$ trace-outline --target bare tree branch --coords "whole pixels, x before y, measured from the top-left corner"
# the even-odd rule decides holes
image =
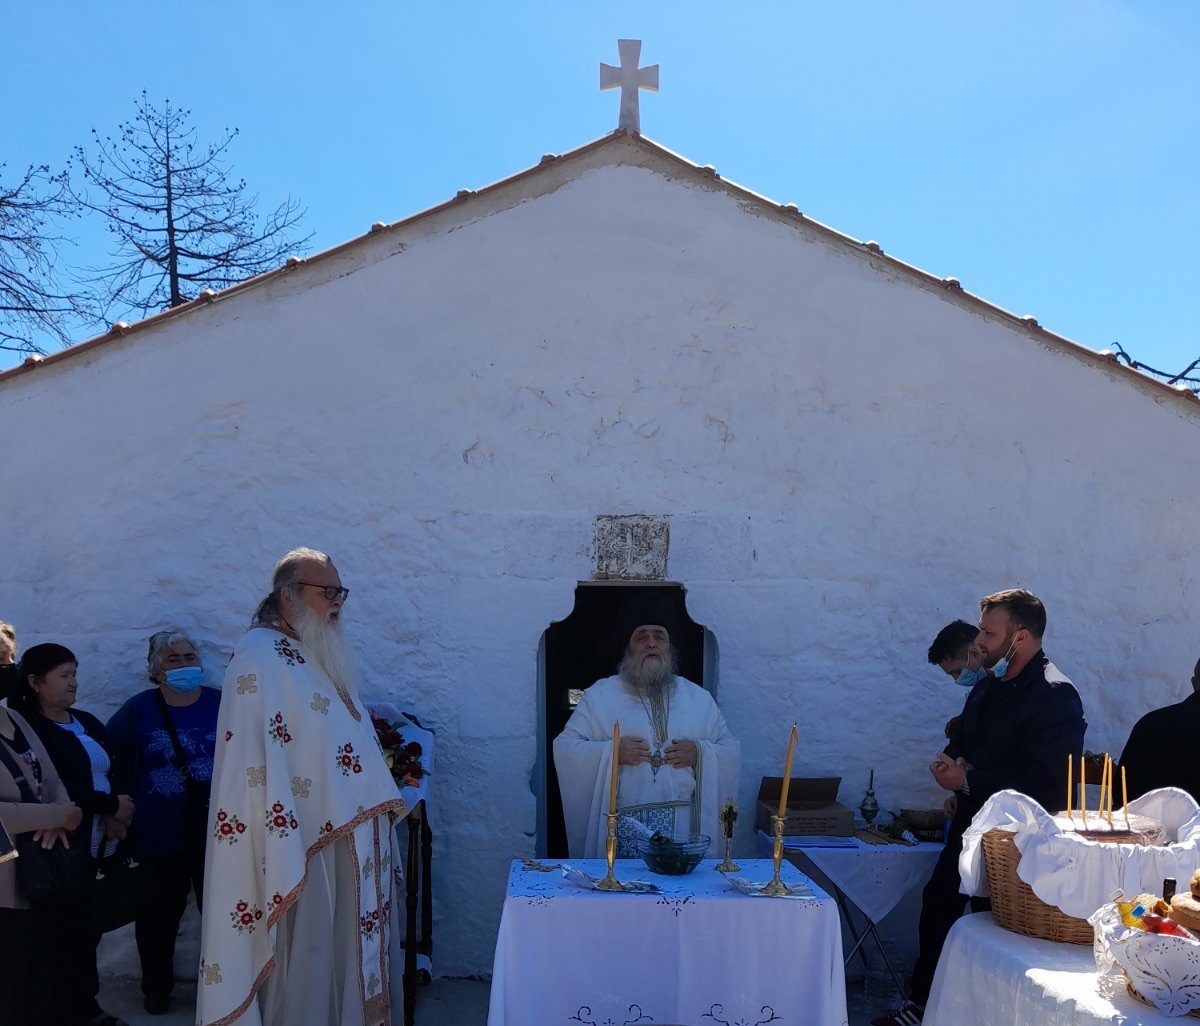
[[[74,216],[78,210],[63,174],[53,176],[47,166],[29,166],[13,186],[0,183],[0,349],[28,353],[44,352],[39,340],[51,336],[66,346],[70,341],[66,325],[70,319],[86,316],[81,297],[62,285],[57,268],[59,246],[67,242],[58,232],[59,221]],[[0,174],[6,165],[0,164]]]
[[[233,178],[224,158],[239,131],[226,129],[218,142],[200,147],[189,110],[177,108],[168,100],[159,108],[152,105],[143,91],[132,119],[119,125],[116,137],[102,137],[93,129],[90,150],[76,146],[75,159],[87,184],[73,195],[84,208],[102,216],[114,241],[113,265],[88,269],[89,280],[102,296],[105,309],[144,315],[187,302],[205,288],[221,288],[279,266],[288,255],[305,246],[312,236],[292,237],[304,211],[290,197],[261,219],[256,213],[257,197],[246,195],[246,182]]]
[[[1175,385],[1180,384],[1188,385],[1194,391],[1200,391],[1200,357],[1194,360],[1180,372],[1175,374],[1157,369],[1132,358],[1119,343],[1113,343],[1116,357],[1132,368],[1166,380],[1167,384]]]

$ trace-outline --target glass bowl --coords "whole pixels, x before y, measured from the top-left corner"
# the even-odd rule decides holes
[[[706,854],[710,845],[710,837],[706,835],[694,835],[686,841],[678,841],[663,839],[633,838],[633,848],[645,862],[651,872],[662,875],[682,876],[693,871]]]

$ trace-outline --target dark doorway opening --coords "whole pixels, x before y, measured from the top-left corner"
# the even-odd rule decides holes
[[[716,650],[713,638],[702,625],[695,624],[686,612],[685,589],[678,583],[651,584],[619,582],[590,582],[577,585],[574,607],[569,616],[550,625],[542,637],[540,670],[542,729],[540,752],[541,799],[539,814],[539,855],[549,858],[568,858],[567,843],[557,776],[553,761],[552,742],[565,726],[577,702],[578,694],[596,681],[614,674],[628,639],[618,637],[620,614],[625,602],[652,592],[670,603],[678,626],[671,639],[677,653],[679,675],[711,689],[715,676]]]

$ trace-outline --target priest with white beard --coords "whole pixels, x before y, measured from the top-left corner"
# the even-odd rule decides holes
[[[636,830],[624,820],[627,816],[666,836],[681,840],[698,833],[717,838],[720,802],[737,794],[740,746],[710,694],[697,684],[677,676],[669,632],[673,617],[665,605],[650,599],[633,599],[621,614],[621,636],[629,641],[617,674],[590,686],[553,746],[571,858],[604,858],[614,723],[620,723],[618,794],[618,857],[632,857],[631,840]]]
[[[340,619],[347,591],[327,554],[301,547],[285,555],[276,566],[271,593],[262,601],[225,674],[220,708],[210,807],[197,1012],[198,1026],[305,1026],[389,1026],[402,1020],[402,966],[397,929],[402,917],[398,880],[402,864],[392,822],[405,808],[384,760],[367,711],[358,696],[353,662]]]

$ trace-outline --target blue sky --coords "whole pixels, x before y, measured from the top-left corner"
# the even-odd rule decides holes
[[[6,180],[30,161],[60,166],[94,126],[104,135],[132,114],[140,90],[191,109],[203,140],[236,125],[232,162],[266,208],[290,194],[306,205],[313,250],[335,245],[381,221],[395,220],[597,138],[617,126],[618,95],[598,90],[598,64],[617,63],[617,37],[643,38],[642,63],[660,65],[661,92],[642,96],[643,134],[731,179],[938,275],[958,277],[968,290],[1094,349],[1120,342],[1136,359],[1176,372],[1200,354],[1196,307],[1200,291],[1200,3],[1193,0],[983,0],[968,2],[630,2],[310,2],[190,5],[129,0],[120,4],[66,4],[50,17],[34,4],[10,4],[1,45],[6,101],[0,117],[0,155]],[[80,223],[74,261],[94,260],[104,232]]]

